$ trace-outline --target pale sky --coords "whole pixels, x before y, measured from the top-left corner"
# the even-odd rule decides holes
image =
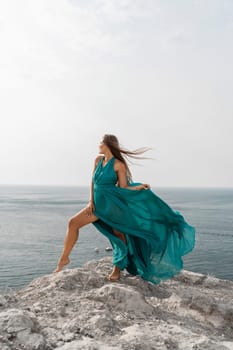
[[[129,164],[134,181],[148,183],[152,186],[233,187],[233,0],[227,0],[36,0],[8,0],[0,2],[0,126],[0,184],[90,185],[94,159],[98,154],[99,141],[105,133],[115,134],[124,147],[132,150],[141,147],[152,147],[152,151],[145,152],[144,156],[154,158],[149,160],[132,160],[136,165]]]

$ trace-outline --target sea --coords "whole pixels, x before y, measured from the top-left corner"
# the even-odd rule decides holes
[[[55,269],[62,250],[67,227],[68,220],[80,210],[87,205],[90,191],[90,187],[72,186],[11,185],[0,185],[0,291],[17,290],[27,285],[34,279],[50,273]],[[222,279],[233,280],[233,188],[205,188],[151,187],[152,191],[161,198],[175,210],[177,210],[185,217],[186,221],[196,228],[196,240],[194,250],[183,257],[184,269],[200,273],[204,273]],[[83,263],[93,259],[99,259],[105,256],[112,256],[112,252],[105,249],[112,246],[108,239],[91,224],[87,224],[80,229],[78,239],[70,255],[71,262],[66,268],[81,267]]]

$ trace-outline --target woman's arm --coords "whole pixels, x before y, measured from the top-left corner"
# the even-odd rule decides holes
[[[135,186],[128,186],[126,174],[126,169],[125,164],[121,162],[117,162],[116,168],[118,179],[118,186],[124,188],[132,190],[139,190],[147,188],[151,187],[147,184],[143,184]]]
[[[99,160],[101,157],[102,156],[97,156],[95,159],[94,164],[94,168],[93,168],[91,184],[90,189],[90,193],[89,200],[88,204],[86,208],[86,213],[89,217],[92,213],[94,209],[95,211],[94,200],[94,194],[93,196],[94,187],[93,176],[97,165]]]
[[[93,179],[92,179],[90,187],[90,189],[89,202],[93,202],[93,196],[94,184]],[[99,160],[102,156],[98,156],[95,158],[94,165],[92,173],[92,177],[93,177],[95,170]]]
[[[90,191],[89,202],[93,202],[93,181],[92,179],[90,187]]]

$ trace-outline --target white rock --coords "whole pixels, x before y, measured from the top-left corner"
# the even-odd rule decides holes
[[[0,306],[4,306],[8,303],[7,302],[6,298],[2,295],[0,293]]]
[[[90,338],[85,338],[81,340],[77,340],[70,343],[64,345],[60,347],[54,348],[57,350],[118,350],[123,349],[119,346],[110,346],[106,344],[104,344],[104,342],[88,339]]]
[[[111,306],[114,310],[118,310],[122,311],[131,312],[134,314],[139,316],[147,314],[152,314],[154,310],[153,306],[148,304],[142,294],[136,291],[132,288],[127,286],[123,286],[120,284],[109,284],[103,286],[99,288],[86,293],[86,297],[102,301],[107,305]]]
[[[16,309],[8,309],[10,310],[0,312],[0,329],[5,330],[9,333],[16,332],[26,329],[29,329],[35,331],[38,323],[36,318],[34,314],[24,310]]]
[[[37,333],[39,325],[38,321],[33,313],[29,312],[25,310],[15,309],[13,308],[6,311],[0,312],[0,332],[5,332],[5,339],[7,334],[12,334],[13,339],[18,343],[24,346],[29,350],[39,350],[44,348],[45,342],[43,335]]]
[[[32,333],[27,329],[28,330],[21,331],[17,333],[17,340],[22,344],[28,349],[37,350],[44,349],[45,343],[44,337],[40,334],[36,333]]]
[[[116,282],[107,281],[105,277],[112,271],[112,257],[108,256],[98,260],[92,260],[86,263],[82,267],[71,269],[66,269],[55,274],[51,273],[33,280],[27,286],[8,295],[4,293],[0,310],[0,350],[46,350],[50,349],[69,350],[170,350],[233,350],[233,282],[219,279],[211,276],[184,270],[173,278],[156,285],[144,280],[139,276],[132,276],[125,270],[121,272],[121,279]]]

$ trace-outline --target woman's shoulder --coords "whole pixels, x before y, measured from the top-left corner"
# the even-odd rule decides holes
[[[95,159],[95,164],[97,164],[100,159],[105,157],[102,155],[97,155]]]
[[[116,170],[125,170],[126,168],[124,162],[116,158],[114,161],[114,163]]]

